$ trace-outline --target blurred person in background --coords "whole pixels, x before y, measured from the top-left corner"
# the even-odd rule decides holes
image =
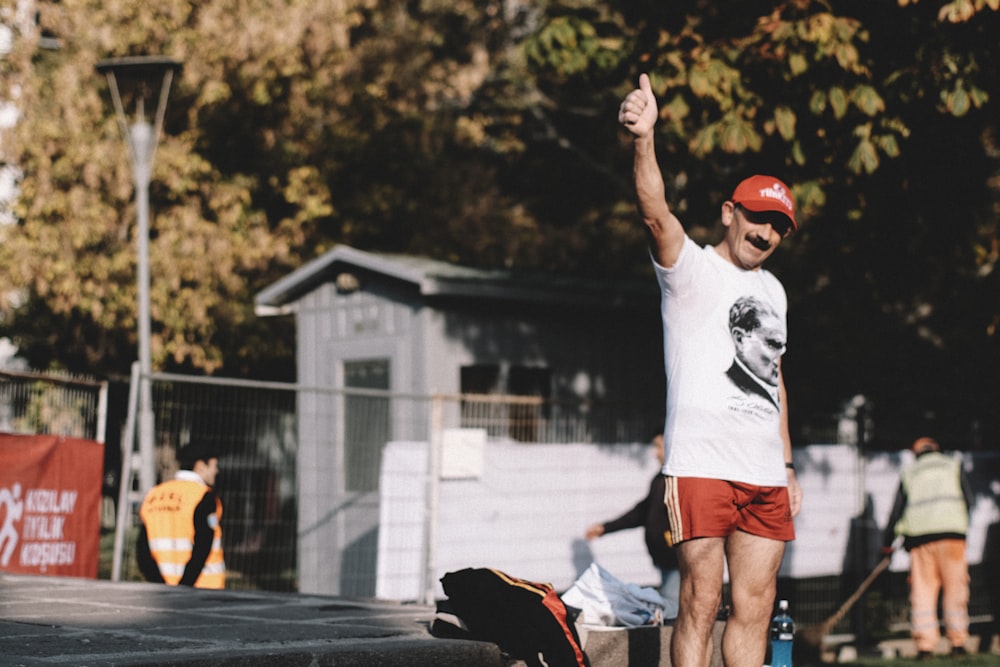
[[[931,437],[920,437],[911,446],[916,459],[902,469],[895,501],[885,530],[882,549],[884,554],[892,554],[892,543],[898,534],[904,537],[903,546],[909,553],[911,563],[910,576],[911,634],[916,644],[918,660],[932,657],[940,636],[940,626],[937,612],[940,595],[945,628],[952,655],[966,655],[965,644],[969,635],[969,574],[966,553],[966,537],[973,498],[971,487],[959,461],[943,453],[939,443]]]
[[[653,453],[660,466],[650,483],[648,494],[631,509],[617,518],[607,522],[594,524],[587,528],[585,536],[588,541],[606,534],[630,528],[643,527],[646,546],[650,556],[661,574],[661,582],[658,591],[665,601],[664,618],[675,618],[677,613],[680,583],[680,575],[677,566],[677,559],[672,546],[669,523],[664,502],[665,494],[665,481],[662,471],[664,460],[664,441],[662,433],[658,433],[652,440]]]
[[[203,444],[191,444],[181,449],[178,457],[181,468],[173,479],[155,486],[146,496],[140,508],[141,527],[137,541],[137,561],[144,576],[149,582],[222,590],[225,586],[226,571],[222,548],[221,530],[222,504],[213,487],[219,471],[217,452]]]

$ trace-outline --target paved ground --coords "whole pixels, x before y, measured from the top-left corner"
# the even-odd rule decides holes
[[[164,666],[191,667],[362,667],[379,666],[422,667],[524,667],[523,661],[508,662],[494,643],[434,638],[428,631],[435,614],[432,607],[298,594],[180,589],[144,583],[118,583],[85,579],[0,574],[0,667],[41,667],[59,665],[77,667],[141,667]],[[669,627],[623,631],[619,629],[592,632],[584,644],[593,667],[668,665]],[[849,637],[829,637],[823,655],[827,661],[853,661]],[[884,657],[910,657],[916,652],[910,640],[900,639],[878,645]],[[1000,652],[996,637],[977,635],[970,639],[969,652]],[[712,665],[722,665],[717,651]]]
[[[203,591],[140,583],[117,583],[84,579],[0,574],[0,667],[60,665],[98,667],[118,666],[127,667],[162,665],[254,667],[258,665],[315,667],[392,665],[450,667],[504,667],[505,662],[498,648],[491,643],[434,638],[428,629],[435,612],[430,607],[296,594]]]

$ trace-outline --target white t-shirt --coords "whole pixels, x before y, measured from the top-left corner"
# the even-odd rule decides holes
[[[671,476],[715,478],[764,486],[787,486],[780,422],[776,366],[785,349],[787,297],[777,277],[765,270],[743,270],[721,257],[712,247],[701,248],[687,237],[676,264],[668,269],[653,263],[661,290],[667,394],[665,431],[666,460],[663,471]],[[729,325],[732,310],[751,311],[749,326],[745,318],[736,326],[744,332],[735,336]]]

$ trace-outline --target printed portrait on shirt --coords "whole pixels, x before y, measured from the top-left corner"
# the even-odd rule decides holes
[[[779,388],[779,369],[780,359],[786,348],[787,335],[783,320],[772,307],[755,297],[739,298],[732,306],[729,313],[729,328],[735,351],[733,362],[726,372],[728,378],[739,393],[733,393],[728,399],[730,409],[761,414],[772,414],[780,409]]]

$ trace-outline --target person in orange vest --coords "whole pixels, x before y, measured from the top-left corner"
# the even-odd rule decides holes
[[[221,540],[222,503],[213,488],[219,470],[217,453],[203,444],[191,444],[180,450],[178,457],[181,468],[173,479],[157,485],[147,494],[140,507],[141,526],[137,542],[137,561],[142,574],[149,582],[213,589],[224,589],[226,573]]]

